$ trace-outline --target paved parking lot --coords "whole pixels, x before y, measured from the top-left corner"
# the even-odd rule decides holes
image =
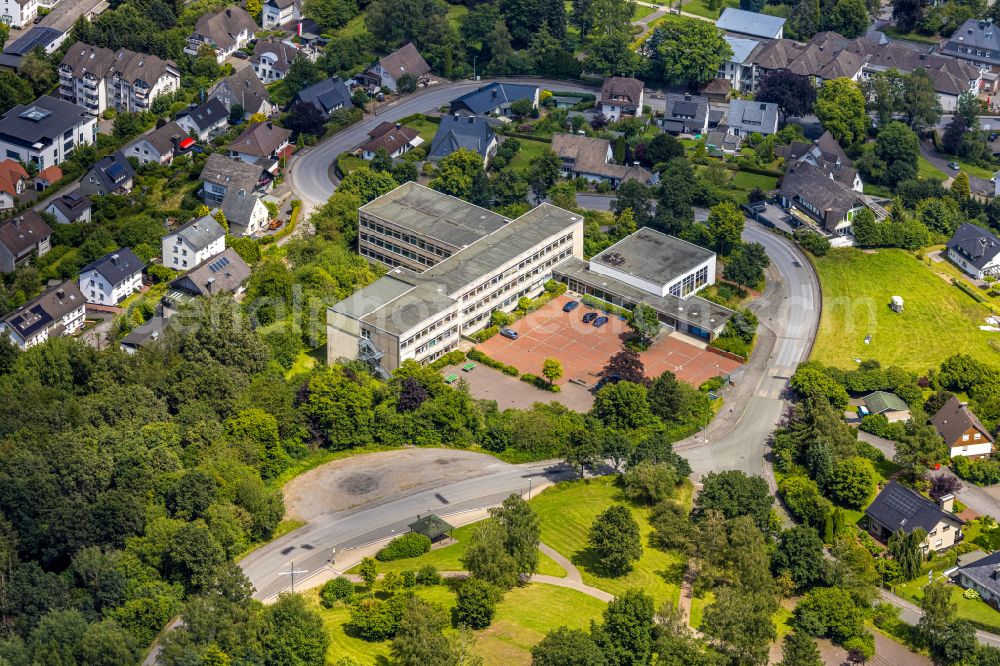
[[[623,342],[630,330],[625,320],[612,316],[605,326],[598,328],[582,323],[582,315],[594,310],[583,304],[571,313],[564,313],[561,307],[572,298],[563,295],[509,327],[520,334],[515,341],[498,335],[476,347],[490,357],[529,373],[540,375],[544,358],[557,358],[562,364],[565,373],[559,385],[575,379],[592,386],[610,357],[623,348]],[[740,364],[677,337],[662,333],[652,347],[640,355],[648,376],[654,377],[666,370],[674,372],[679,378],[696,385],[715,375],[732,373]]]

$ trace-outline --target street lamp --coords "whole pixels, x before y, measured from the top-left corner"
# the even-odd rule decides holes
[[[290,562],[289,570],[287,571],[279,572],[279,575],[286,575],[290,576],[291,582],[291,592],[294,593],[294,584],[295,576],[299,574],[304,574],[309,572],[306,570],[296,570],[294,566],[294,562]]]

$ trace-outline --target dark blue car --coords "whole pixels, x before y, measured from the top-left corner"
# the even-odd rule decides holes
[[[563,312],[571,312],[579,306],[579,302],[574,300],[566,303],[563,307]]]
[[[601,327],[606,324],[610,319],[606,316],[600,316],[593,320],[593,326],[597,328]]]
[[[582,318],[583,323],[588,324],[594,321],[599,315],[595,312],[589,312],[584,314]]]

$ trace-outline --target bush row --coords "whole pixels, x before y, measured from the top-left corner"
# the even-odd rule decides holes
[[[520,376],[521,381],[523,381],[533,385],[537,388],[553,392],[561,392],[561,387],[555,384],[550,384],[545,378],[529,373],[525,373]]]
[[[416,557],[430,551],[431,541],[426,535],[413,532],[409,532],[392,540],[376,554],[376,559],[385,562]]]
[[[583,303],[589,306],[600,310],[610,314],[621,316],[626,318],[630,315],[630,311],[590,295],[583,295],[581,299]]]
[[[1000,483],[1000,461],[991,459],[972,460],[964,456],[960,456],[952,459],[952,467],[958,476],[977,485],[989,485]]]
[[[454,350],[445,354],[441,357],[429,364],[429,367],[434,370],[438,371],[450,365],[456,365],[461,363],[465,360],[466,356],[464,352],[458,350]]]
[[[468,358],[487,366],[499,370],[505,374],[516,377],[520,374],[517,368],[513,366],[507,365],[490,357],[476,349],[472,349],[467,353]]]

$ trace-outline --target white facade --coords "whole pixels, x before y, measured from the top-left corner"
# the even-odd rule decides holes
[[[184,271],[194,267],[207,259],[225,250],[225,236],[219,238],[200,250],[187,243],[180,235],[173,233],[163,237],[161,246],[163,265],[174,270]]]
[[[638,103],[634,109],[630,105],[624,106],[611,102],[602,102],[601,107],[601,113],[610,120],[614,122],[620,120],[623,113],[627,115],[631,114],[635,117],[641,117],[642,113],[644,97],[644,91],[639,94]]]
[[[14,344],[23,351],[45,342],[49,339],[50,335],[56,327],[63,326],[61,337],[72,335],[82,328],[85,322],[86,306],[82,301],[81,305],[62,317],[24,339],[4,322],[0,322],[0,334],[7,334]]]
[[[296,0],[283,7],[279,5],[285,4],[273,1],[264,3],[261,15],[261,25],[264,30],[272,30],[302,18],[299,4]]]
[[[79,287],[88,303],[109,306],[113,306],[120,302],[130,295],[141,290],[142,284],[142,269],[139,269],[116,284],[111,285],[95,268],[79,275]]]
[[[590,261],[589,268],[591,272],[607,276],[636,288],[661,297],[671,295],[682,298],[686,298],[693,295],[700,289],[715,283],[716,267],[716,257],[713,252],[711,257],[692,269],[678,276],[666,284],[657,284],[653,282],[595,261]]]
[[[62,163],[70,152],[78,145],[93,145],[97,131],[97,117],[86,117],[73,127],[66,130],[61,137],[55,139],[49,145],[44,145],[40,142],[29,147],[23,146],[0,138],[0,157],[5,157],[24,163],[33,162],[40,170],[44,168]]]
[[[12,27],[17,28],[29,27],[38,13],[38,9],[44,5],[37,0],[27,0],[21,3],[16,0],[0,0],[0,21]]]
[[[981,433],[964,433],[962,441],[951,446],[949,456],[953,458],[961,456],[972,457],[987,457],[991,456],[993,449],[993,444],[982,436]]]
[[[53,215],[57,222],[61,224],[66,224],[74,222],[83,223],[91,222],[91,205],[87,206],[81,216],[75,220],[70,220],[56,204],[54,201],[46,207],[45,212]]]
[[[949,248],[947,252],[948,258],[956,265],[969,275],[977,279],[982,279],[988,275],[996,275],[1000,270],[1000,254],[996,255],[981,268],[978,268],[957,252],[953,248]]]
[[[210,124],[203,128],[195,123],[191,115],[183,115],[176,119],[177,124],[183,128],[192,137],[197,136],[198,140],[203,141],[207,140],[217,133],[225,129],[228,125],[228,117],[224,116],[220,117]]]
[[[99,115],[109,108],[113,108],[120,112],[140,112],[149,110],[153,101],[159,96],[177,91],[180,87],[180,73],[172,67],[166,67],[163,74],[154,82],[130,81],[117,72],[109,73],[105,78],[98,78],[89,71],[81,77],[75,77],[71,67],[64,65],[59,68],[59,90],[62,98],[84,108],[93,115]]]

